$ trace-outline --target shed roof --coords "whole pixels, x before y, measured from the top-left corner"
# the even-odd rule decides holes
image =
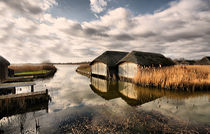
[[[128,54],[117,63],[119,64],[125,62],[131,62],[135,63],[139,65],[146,66],[160,66],[158,65],[167,66],[173,65],[175,64],[171,59],[167,58],[161,54],[155,53],[146,52],[136,51],[132,51],[132,52]]]
[[[5,57],[0,56],[0,64],[6,65],[10,65],[9,61],[4,58]]]
[[[91,66],[94,62],[102,62],[108,66],[115,66],[122,58],[128,54],[128,52],[113,51],[107,51],[105,52],[101,55],[99,56],[90,63]]]

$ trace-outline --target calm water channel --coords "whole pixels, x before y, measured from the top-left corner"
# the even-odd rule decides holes
[[[35,91],[45,90],[47,88],[51,97],[51,100],[48,105],[37,104],[35,108],[30,108],[30,110],[22,111],[21,114],[12,113],[6,117],[0,116],[0,133],[6,133],[10,134],[15,133],[42,133],[46,134],[51,133],[136,133],[159,132],[167,132],[171,133],[178,132],[189,132],[194,133],[198,132],[205,133],[210,133],[210,92],[184,93],[172,92],[161,90],[142,88],[136,86],[130,83],[122,82],[108,82],[104,80],[96,78],[92,78],[90,79],[75,72],[77,66],[65,65],[55,66],[59,69],[52,79],[46,80],[36,81]],[[27,89],[16,92],[28,92]]]

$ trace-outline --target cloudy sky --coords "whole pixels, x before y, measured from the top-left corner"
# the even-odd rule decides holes
[[[130,51],[135,50],[161,53],[168,57],[175,58],[180,58],[197,59],[210,54],[210,0],[133,0],[17,0],[0,0],[0,54],[12,63],[35,62],[51,61],[52,62],[71,62],[88,61],[93,59],[104,51],[109,50]]]

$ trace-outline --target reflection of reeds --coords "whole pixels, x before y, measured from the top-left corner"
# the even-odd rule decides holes
[[[176,99],[180,100],[197,97],[204,96],[210,98],[210,92],[199,91],[197,92],[191,93],[193,92],[179,91],[174,91],[161,89],[153,88],[142,87],[137,85],[136,84],[127,82],[119,81],[118,84],[120,94],[121,98],[127,102],[130,105],[134,106],[144,104],[144,103],[152,101],[156,99],[164,96],[168,98]]]
[[[157,87],[159,88],[174,89],[193,90],[198,90],[196,89],[205,90],[203,89],[207,90],[210,86],[210,66],[201,66],[197,65],[191,66],[187,65],[189,66],[177,66],[161,68],[139,68],[138,72],[135,78],[134,77],[134,82],[139,84],[143,86]]]

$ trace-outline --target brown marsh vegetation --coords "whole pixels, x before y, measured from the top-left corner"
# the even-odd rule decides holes
[[[85,74],[88,75],[89,75],[91,71],[90,66],[89,64],[80,64],[78,68],[75,70],[78,72],[85,75]]]
[[[138,72],[135,78],[134,77],[134,82],[139,84],[140,85],[145,86],[162,88],[169,89],[173,89],[192,90],[192,91],[197,90],[207,90],[210,86],[210,66],[208,65],[184,65],[186,66],[180,65],[176,65],[176,66],[160,68],[139,68]]]
[[[55,66],[51,64],[21,64],[19,65],[10,65],[9,68],[14,70],[15,73],[26,72],[38,71],[43,70],[56,70]]]

